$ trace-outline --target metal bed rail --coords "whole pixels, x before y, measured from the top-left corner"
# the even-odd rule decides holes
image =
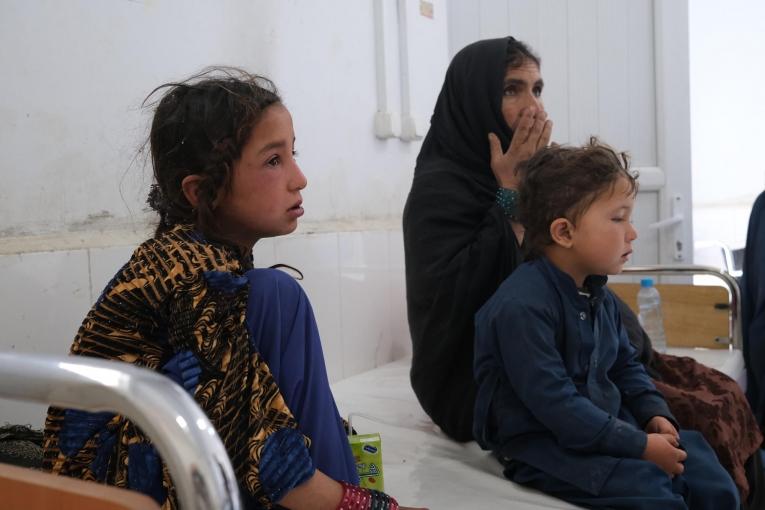
[[[176,490],[181,508],[185,510],[241,510],[241,505],[236,478],[224,446],[212,424],[190,395],[168,378],[150,370],[119,362],[80,357],[58,357],[13,353],[0,353],[0,397],[96,412],[106,411],[119,413],[129,418],[147,434],[167,465]]]
[[[622,274],[626,276],[644,274],[681,276],[710,275],[722,280],[729,292],[729,303],[730,307],[729,320],[729,328],[730,348],[742,350],[743,346],[743,340],[741,326],[741,293],[737,280],[729,274],[717,268],[711,266],[691,265],[648,265],[646,266],[638,266],[624,267]]]

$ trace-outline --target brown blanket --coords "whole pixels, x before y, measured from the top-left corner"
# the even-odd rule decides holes
[[[742,502],[747,500],[750,490],[745,471],[745,463],[761,446],[763,437],[743,391],[734,380],[722,373],[697,362],[690,357],[680,357],[654,352],[651,367],[659,374],[659,380],[654,380],[658,390],[663,394],[681,427],[700,431],[715,451],[721,463],[731,475],[740,491]]]

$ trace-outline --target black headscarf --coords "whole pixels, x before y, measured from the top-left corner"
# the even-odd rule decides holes
[[[415,175],[432,169],[430,163],[445,158],[453,162],[482,182],[496,188],[496,182],[489,165],[489,154],[488,133],[493,132],[499,137],[506,151],[513,133],[504,119],[501,109],[504,75],[506,70],[508,45],[515,40],[509,37],[479,41],[468,46],[455,55],[449,67],[431,119],[431,125],[418,156]]]
[[[403,222],[406,270],[408,316],[413,345],[412,386],[423,408],[449,436],[462,441],[472,440],[472,418],[476,389],[472,374],[473,352],[473,316],[523,258],[510,225],[494,201],[498,184],[491,171],[488,133],[496,133],[506,151],[513,134],[502,116],[501,103],[510,37],[476,42],[461,50],[451,62],[431,120],[431,125],[418,157],[412,187],[405,207]]]

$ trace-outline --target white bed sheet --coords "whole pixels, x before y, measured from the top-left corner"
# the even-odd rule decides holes
[[[504,478],[500,464],[474,442],[462,444],[449,440],[422,410],[410,386],[409,377],[410,359],[404,359],[332,384],[334,396],[341,414],[347,418],[351,412],[353,426],[360,433],[381,433],[385,490],[404,505],[427,507],[431,509],[473,509],[478,510],[503,508],[523,510],[575,509],[579,507],[516,484]],[[743,359],[740,351],[680,349],[670,349],[670,354],[690,356],[725,373],[741,383],[744,379]]]
[[[693,358],[705,365],[724,373],[736,381],[743,390],[746,391],[746,375],[743,355],[741,350],[731,349],[679,348],[670,348],[666,351],[670,354],[678,356],[688,356]]]
[[[502,508],[524,510],[561,509],[574,509],[578,507],[514,483],[504,478],[500,464],[474,442],[462,444],[449,440],[422,410],[409,383],[410,359],[398,361],[338,382],[331,386],[341,414],[345,417],[350,413],[360,413],[365,416],[352,416],[353,427],[360,433],[381,433],[385,490],[404,505],[426,507],[432,510],[445,509],[464,509],[485,510]]]

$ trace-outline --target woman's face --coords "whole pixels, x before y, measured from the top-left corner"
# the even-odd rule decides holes
[[[508,68],[505,75],[503,86],[502,109],[503,117],[510,128],[516,130],[523,109],[529,109],[534,113],[544,111],[544,105],[541,97],[544,84],[540,74],[540,70],[537,64],[526,58],[521,66]]]

